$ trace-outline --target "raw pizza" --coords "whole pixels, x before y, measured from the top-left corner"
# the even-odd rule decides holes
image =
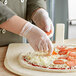
[[[76,48],[72,46],[56,46],[54,49],[54,50],[51,56],[49,53],[39,52],[32,52],[22,53],[20,54],[18,59],[21,66],[22,66],[28,69],[42,71],[50,72],[54,71],[59,72],[69,72],[76,71]]]

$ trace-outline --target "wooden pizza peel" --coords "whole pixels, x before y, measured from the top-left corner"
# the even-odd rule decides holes
[[[51,71],[53,72],[46,72],[38,71],[27,69],[21,66],[18,62],[18,58],[19,54],[23,52],[34,51],[30,45],[28,44],[22,43],[24,44],[20,43],[21,44],[17,43],[12,43],[14,44],[10,44],[8,47],[7,53],[5,59],[4,64],[7,69],[16,74],[23,76],[57,76],[55,75],[62,76],[76,76],[76,75],[75,71],[74,73],[67,73],[63,74],[65,73],[61,73],[59,72],[60,73],[55,72]]]

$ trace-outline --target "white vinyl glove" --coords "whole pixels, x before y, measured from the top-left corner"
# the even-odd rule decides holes
[[[53,32],[50,33],[50,37],[52,37],[54,32],[54,29],[53,24],[49,16],[47,11],[42,8],[38,9],[34,14],[33,12],[32,19],[36,25],[40,28],[45,32],[50,32],[50,30]]]
[[[45,32],[41,30],[41,29],[34,25],[29,22],[27,22],[22,29],[21,33],[19,34],[22,36],[23,36],[28,39],[28,41],[35,51],[42,51],[46,52],[47,51],[51,51],[52,54],[53,50],[53,46],[52,43],[45,33]]]

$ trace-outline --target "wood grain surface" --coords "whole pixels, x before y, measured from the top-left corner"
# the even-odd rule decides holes
[[[4,65],[4,61],[7,50],[8,47],[7,46],[5,47],[0,47],[0,76],[19,76],[15,74],[6,69]]]

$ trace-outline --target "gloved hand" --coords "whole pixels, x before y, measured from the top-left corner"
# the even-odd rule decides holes
[[[21,33],[19,34],[22,36],[23,36],[28,39],[28,41],[33,48],[34,50],[39,51],[51,51],[52,54],[53,50],[53,46],[52,43],[45,33],[45,32],[41,30],[41,29],[34,25],[29,22],[27,22],[22,29]]]
[[[52,37],[54,32],[54,29],[53,24],[49,16],[47,11],[42,8],[39,9],[33,13],[32,18],[32,19],[36,25],[44,31],[44,32],[48,32],[52,31],[50,35],[50,37]]]

